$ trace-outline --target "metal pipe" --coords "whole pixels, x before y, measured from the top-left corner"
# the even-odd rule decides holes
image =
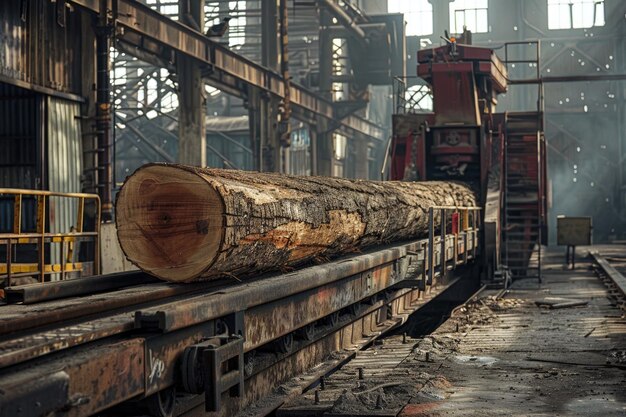
[[[573,82],[602,81],[621,81],[626,80],[626,74],[608,74],[604,75],[580,75],[558,76],[546,76],[539,78],[512,80],[508,80],[508,83],[512,85],[521,85],[543,83]]]
[[[289,63],[288,54],[288,0],[280,0],[280,19],[281,49],[281,73],[284,85],[284,95],[281,116],[282,131],[280,143],[282,147],[289,147],[291,143],[290,134],[290,119],[291,115],[290,86]],[[281,163],[285,168],[285,160]]]
[[[100,0],[100,11],[96,33],[96,60],[97,72],[96,83],[97,89],[96,100],[97,104],[96,123],[97,141],[98,145],[97,154],[97,186],[101,201],[101,212],[103,221],[111,221],[113,217],[112,185],[113,183],[111,150],[113,146],[112,142],[110,88],[110,50],[112,31],[108,16],[107,0]]]
[[[367,44],[367,38],[365,33],[363,29],[338,5],[334,1],[330,0],[319,0],[319,3],[323,6],[327,8],[330,12],[337,20],[340,23],[353,35],[359,40]]]
[[[391,148],[392,140],[392,136],[389,136],[386,147],[385,155],[383,161],[381,170],[380,175],[380,180],[383,181],[385,180],[385,174],[387,170],[387,162],[389,158],[389,153]]]

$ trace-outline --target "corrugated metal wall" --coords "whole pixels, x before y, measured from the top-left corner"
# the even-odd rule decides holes
[[[66,7],[65,2],[53,2],[49,0],[31,0],[27,1],[1,0],[0,5],[0,76],[18,80],[64,92],[80,92],[80,52],[82,37],[75,34],[80,33],[80,14]]]
[[[82,147],[80,123],[80,107],[78,103],[52,97],[48,97],[47,110],[47,154],[48,190],[58,192],[81,192],[80,178],[82,171]],[[72,226],[76,226],[76,215],[77,205],[75,199],[59,198],[51,198],[50,205],[50,231],[54,233],[68,232]]]
[[[82,145],[80,123],[80,107],[78,103],[52,97],[47,97],[47,156],[48,190],[58,192],[81,192],[80,178],[82,171]],[[49,202],[49,231],[53,233],[67,233],[77,226],[77,216],[78,200],[59,197],[50,197]],[[56,264],[62,262],[60,244],[52,244],[51,249],[51,261]],[[59,274],[53,274],[50,280],[56,280],[60,278]]]
[[[38,145],[37,134],[37,127],[38,99],[35,93],[6,84],[0,84],[0,187],[37,189],[37,149]]]
[[[40,188],[41,180],[40,166],[41,162],[38,157],[39,137],[41,133],[41,126],[38,122],[38,117],[41,97],[30,91],[0,83],[0,188],[16,188],[35,189]],[[0,232],[11,232],[13,228],[13,198],[0,197]],[[34,200],[25,199],[22,209],[23,213],[22,231],[33,231],[35,227],[36,208]]]
[[[82,138],[80,124],[80,103],[35,93],[9,85],[0,83],[0,188],[45,189],[58,192],[81,192],[82,154]],[[77,225],[77,201],[73,199],[53,197],[48,200],[47,213],[47,230],[54,233],[68,232]],[[13,228],[14,201],[12,196],[0,196],[0,232],[11,232]],[[24,197],[22,205],[22,223],[21,228],[22,232],[36,231],[36,199]],[[57,264],[61,261],[59,244],[51,244],[50,249],[50,261]],[[19,253],[21,257],[25,255],[32,260],[37,259],[24,251],[35,251],[35,247],[27,247]],[[45,168],[40,166],[45,158]],[[59,279],[54,274],[51,279]],[[46,155],[41,155],[44,148]],[[45,147],[40,146],[43,140]],[[4,254],[0,254],[1,262]]]

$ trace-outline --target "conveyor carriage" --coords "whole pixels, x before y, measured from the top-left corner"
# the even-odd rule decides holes
[[[388,179],[410,181],[437,180],[458,180],[472,184],[480,193],[486,222],[494,224],[492,236],[485,236],[486,254],[492,270],[498,269],[500,264],[507,266],[515,276],[528,276],[528,262],[537,243],[546,243],[546,177],[545,142],[542,131],[543,115],[540,110],[521,113],[495,113],[497,95],[507,92],[508,78],[506,65],[492,49],[459,44],[453,38],[444,46],[418,51],[417,75],[431,86],[433,97],[433,111],[398,114],[393,115],[393,134],[390,152],[391,164]]]

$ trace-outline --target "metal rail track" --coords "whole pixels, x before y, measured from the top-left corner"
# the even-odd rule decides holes
[[[444,283],[439,283],[429,289],[428,293],[407,289],[398,289],[388,292],[386,300],[369,300],[361,304],[361,310],[345,309],[335,326],[323,325],[313,340],[301,342],[289,352],[280,354],[268,353],[270,363],[262,366],[246,379],[246,403],[252,406],[244,411],[246,416],[263,417],[271,414],[283,404],[288,398],[296,396],[319,383],[320,379],[332,373],[339,367],[355,358],[359,351],[394,329],[405,323],[409,316],[455,283],[459,278],[454,278]],[[204,404],[193,404],[193,400],[178,400],[174,415],[191,416],[204,415]],[[304,374],[300,383],[284,395],[272,395],[272,391],[278,383]],[[226,411],[224,415],[233,415],[240,411],[240,403],[225,400]],[[333,359],[328,360],[330,353],[334,353]],[[305,372],[316,366],[313,372]]]
[[[609,290],[609,295],[622,310],[626,312],[626,278],[613,266],[610,263],[607,259],[598,252],[590,252],[589,254],[594,260],[597,266],[596,270],[599,276],[603,281]]]
[[[437,237],[431,245],[425,240],[385,247],[286,274],[269,275],[239,283],[228,280],[198,284],[141,283],[148,278],[130,274],[137,285],[125,288],[123,276],[101,278],[106,282],[98,289],[105,292],[78,297],[87,287],[77,281],[75,289],[67,284],[54,289],[23,291],[24,300],[51,299],[32,304],[0,305],[0,416],[56,414],[70,416],[88,416],[132,400],[139,408],[146,407],[151,415],[170,415],[175,404],[177,414],[209,409],[219,411],[218,415],[230,415],[288,378],[319,363],[330,353],[351,346],[356,349],[395,325],[422,303],[420,296],[434,294],[447,283],[437,277],[473,259],[478,241],[478,230],[469,230],[459,235]],[[437,279],[430,279],[428,260],[433,260]],[[175,395],[175,387],[188,393]],[[435,253],[428,255],[429,246]]]
[[[415,346],[407,332],[399,333],[408,329],[400,325],[392,328],[365,346],[362,352],[355,352],[345,361],[327,361],[327,365],[316,373],[294,381],[284,395],[282,389],[277,396],[280,400],[273,403],[279,404],[275,416],[308,415],[330,415],[328,401],[345,393],[346,389],[375,374],[386,381],[386,385],[394,385],[399,377],[406,377],[406,369],[399,370],[395,367],[402,362],[406,355],[414,351]],[[484,287],[470,296],[479,281],[474,281],[475,286],[468,286],[466,282],[474,271],[468,270],[464,272],[467,276],[457,277],[424,300],[412,311],[419,315],[419,311],[428,302],[439,298],[445,292],[449,297],[453,292],[455,300],[465,300],[462,305],[476,297]],[[256,412],[254,407],[245,411],[245,416],[265,417],[268,413],[268,406]],[[397,415],[383,409],[375,411],[372,415]],[[406,326],[408,317],[401,323]],[[362,415],[356,411],[356,415]]]

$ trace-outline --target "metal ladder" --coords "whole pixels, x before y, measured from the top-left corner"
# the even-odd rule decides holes
[[[541,181],[540,147],[541,135],[541,122],[536,111],[526,113],[507,113],[506,120],[505,173],[504,226],[503,234],[504,240],[504,261],[514,278],[535,278],[541,281],[541,244],[542,240]],[[531,257],[537,254],[537,264],[530,264]]]

